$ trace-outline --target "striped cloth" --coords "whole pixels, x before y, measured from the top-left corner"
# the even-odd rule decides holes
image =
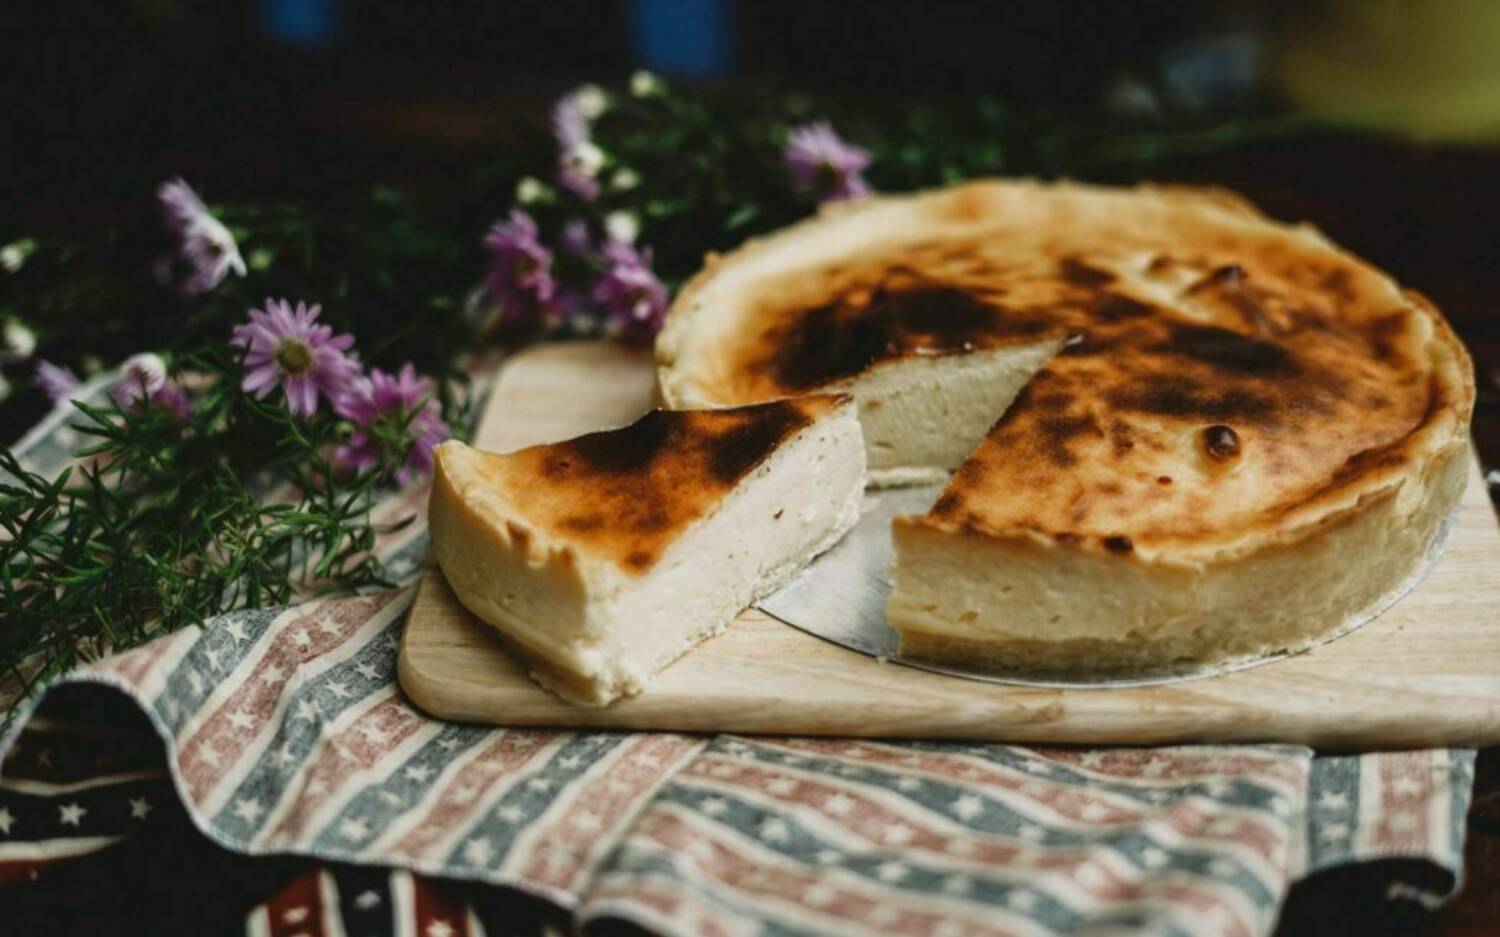
[[[1435,906],[1457,886],[1474,760],[1472,751],[1434,750],[1330,758],[1293,746],[1191,746],[1149,749],[1023,748],[1005,745],[581,732],[478,727],[431,720],[406,701],[395,680],[396,647],[427,545],[421,525],[411,525],[379,545],[404,588],[230,615],[93,664],[67,677],[0,744],[0,880],[119,842],[176,799],[202,834],[241,854],[301,854],[334,863],[405,870],[347,889],[328,868],[299,877],[245,921],[250,934],[345,933],[372,913],[384,923],[367,931],[434,935],[517,931],[512,921],[486,918],[481,897],[447,895],[426,876],[510,886],[560,909],[565,927],[617,918],[666,935],[853,934],[1015,935],[1120,933],[1254,935],[1270,932],[1290,883],[1320,869],[1383,858],[1413,859],[1385,893],[1389,900]],[[63,464],[72,441],[56,413],[23,443],[29,464],[43,470]],[[380,505],[389,519],[421,510],[426,492],[413,488]],[[121,730],[121,710],[144,713],[150,730]],[[94,701],[64,706],[78,692]]]

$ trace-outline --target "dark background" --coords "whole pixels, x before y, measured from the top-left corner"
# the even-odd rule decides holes
[[[15,79],[5,97],[7,156],[0,227],[65,224],[138,197],[165,174],[181,174],[222,195],[310,195],[366,181],[433,178],[455,162],[498,151],[513,123],[580,79],[618,77],[643,64],[693,83],[778,78],[806,89],[851,96],[1003,91],[1021,101],[1057,107],[1094,107],[1108,79],[1220,18],[1215,8],[1188,2],[1123,3],[1039,2],[993,3],[770,0],[661,0],[657,2],[448,0],[432,3],[319,0],[243,0],[206,4],[135,2],[34,4],[0,31],[0,66]]]
[[[1281,66],[1285,49],[1323,34],[1328,62],[1357,53],[1328,23],[1360,19],[1345,2],[954,2],[950,0],[724,0],[355,2],[351,0],[234,0],[208,4],[134,0],[127,2],[12,4],[0,29],[0,244],[30,234],[66,234],[139,214],[158,181],[181,173],[213,199],[293,198],[326,202],[379,181],[442,197],[454,177],[505,152],[521,127],[543,120],[553,97],[582,80],[612,81],[646,65],[691,88],[758,83],[825,93],[846,102],[998,94],[1029,110],[1079,122],[1097,118],[1141,128],[1207,127],[1304,111],[1309,95],[1289,92]],[[1471,127],[1436,129],[1393,121],[1355,131],[1286,136],[1138,165],[1124,175],[1238,188],[1277,218],[1312,220],[1342,243],[1436,300],[1475,352],[1481,396],[1475,431],[1486,467],[1500,464],[1495,374],[1500,363],[1500,114],[1482,115]],[[1486,755],[1472,824],[1470,885],[1441,924],[1450,933],[1491,933],[1500,919],[1500,785]],[[1418,19],[1390,30],[1486,30],[1500,62],[1500,29],[1464,18],[1474,3],[1365,3],[1367,10],[1417,11]],[[1321,892],[1297,892],[1296,913],[1323,920],[1380,889],[1343,880]],[[1482,100],[1487,75],[1459,71],[1433,100]],[[1389,70],[1422,78],[1442,70],[1443,56],[1391,63]],[[12,409],[2,419],[8,440],[41,414]],[[1371,83],[1385,77],[1387,63],[1365,59]]]
[[[0,31],[0,242],[143,216],[156,182],[180,173],[212,199],[288,198],[327,202],[380,181],[442,198],[463,174],[506,152],[521,128],[544,121],[552,98],[582,80],[619,80],[633,68],[649,65],[684,86],[722,87],[755,83],[821,92],[846,105],[995,93],[1023,108],[1079,124],[1095,119],[1135,130],[1217,127],[1299,111],[1278,71],[1287,46],[1327,34],[1313,56],[1353,56],[1346,33],[1368,29],[1399,44],[1402,30],[1460,36],[1486,28],[1500,64],[1500,20],[1471,23],[1478,0],[1277,2],[1161,0],[1147,2],[892,0],[450,0],[428,3],[339,0],[227,0],[211,4],[131,0],[113,3],[60,2],[13,7]],[[1276,217],[1312,220],[1338,240],[1438,301],[1479,358],[1483,405],[1476,426],[1486,464],[1500,464],[1500,425],[1494,417],[1492,369],[1500,362],[1500,335],[1493,312],[1500,277],[1500,68],[1487,71],[1497,111],[1488,125],[1464,136],[1393,124],[1371,133],[1292,135],[1127,167],[1113,181],[1137,178],[1214,183],[1238,188]],[[1403,67],[1418,80],[1444,62],[1441,53],[1413,63],[1362,60],[1372,82]],[[1436,101],[1464,100],[1485,89],[1459,79],[1436,89]],[[3,419],[8,440],[36,418],[29,412]],[[1391,12],[1410,11],[1411,22],[1390,22]]]

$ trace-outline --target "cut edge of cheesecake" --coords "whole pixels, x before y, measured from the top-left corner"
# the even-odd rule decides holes
[[[865,446],[868,487],[877,488],[943,484],[974,449],[1023,388],[1063,345],[1061,338],[1025,345],[976,351],[960,356],[908,358],[879,363],[854,379],[830,388],[850,395],[856,402]]]
[[[567,701],[597,707],[638,692],[654,674],[728,625],[745,608],[779,586],[840,539],[857,521],[864,485],[864,451],[853,400],[840,394],[814,396],[717,412],[700,419],[688,411],[664,419],[706,422],[722,433],[717,422],[745,412],[793,408],[808,418],[779,438],[760,437],[765,450],[731,483],[715,494],[642,565],[600,546],[544,513],[536,499],[534,466],[573,456],[575,441],[499,455],[450,441],[438,447],[430,510],[434,555],[458,600],[526,658],[533,679]],[[648,478],[653,468],[639,464],[595,484],[615,485],[628,500],[661,479]],[[660,458],[683,462],[693,445],[664,447]],[[586,437],[593,440],[630,431],[628,427]]]

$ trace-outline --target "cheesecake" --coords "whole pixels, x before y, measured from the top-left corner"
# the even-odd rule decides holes
[[[1468,355],[1431,302],[1339,248],[1311,226],[1275,223],[1239,197],[1218,190],[983,181],[934,192],[856,200],[709,263],[675,302],[656,347],[662,395],[673,406],[732,406],[783,395],[838,390],[856,399],[874,484],[946,479],[929,512],[893,521],[894,566],[886,616],[900,636],[903,657],[1005,672],[1134,674],[1221,665],[1309,647],[1377,613],[1419,574],[1464,486],[1474,388]]]
[[[437,447],[429,516],[434,555],[457,599],[527,659],[534,679],[569,701],[598,706],[638,692],[653,675],[699,643],[722,631],[740,611],[783,584],[854,525],[865,485],[864,453],[856,412],[849,397],[824,394],[709,411],[654,411],[629,426],[505,454],[482,452],[454,440]]]

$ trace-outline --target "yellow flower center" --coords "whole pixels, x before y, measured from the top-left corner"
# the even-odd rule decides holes
[[[275,355],[276,362],[284,372],[294,376],[301,376],[311,369],[314,362],[314,355],[312,349],[304,342],[294,339],[285,339],[278,346]]]

